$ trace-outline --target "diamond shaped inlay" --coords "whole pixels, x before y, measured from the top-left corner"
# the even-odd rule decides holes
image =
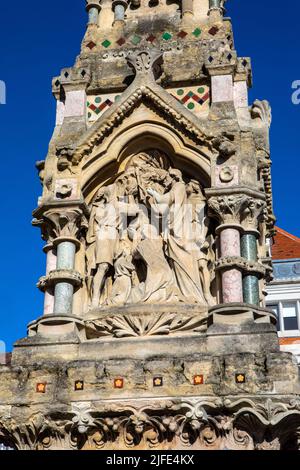
[[[108,48],[111,44],[111,42],[110,41],[106,39],[106,40],[103,41],[102,44],[103,47]]]
[[[197,36],[197,38],[201,35],[202,31],[200,28],[196,28],[192,33],[196,38]]]
[[[136,35],[135,35],[131,38],[131,42],[135,45],[137,45],[141,42],[142,38],[140,36]]]
[[[215,26],[214,26],[208,31],[209,33],[209,34],[214,36],[219,32],[219,28]]]
[[[121,45],[125,44],[126,41],[124,37],[122,37],[117,41],[116,41],[119,46],[123,46]]]
[[[168,41],[172,39],[172,35],[168,32],[165,32],[162,36],[162,38],[166,41]]]
[[[174,90],[170,93],[182,104],[188,109],[196,113],[202,112],[203,105],[209,102],[210,94],[208,86],[199,86],[197,87],[192,87],[189,89],[185,89],[181,88]]]
[[[92,41],[90,41],[87,45],[87,47],[91,50],[96,47],[96,44]]]
[[[183,39],[187,36],[188,32],[187,34],[186,32],[182,30],[182,31],[179,32],[177,36],[182,39]]]
[[[147,41],[151,43],[153,43],[155,41],[156,37],[152,34],[151,35],[147,37]]]

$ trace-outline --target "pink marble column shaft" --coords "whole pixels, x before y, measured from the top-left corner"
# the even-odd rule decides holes
[[[222,273],[222,297],[224,303],[243,303],[243,297],[242,274],[238,269],[230,269],[232,270],[227,270]],[[240,257],[241,253],[240,234],[238,230],[233,228],[229,228],[223,230],[220,235],[221,258],[230,257]]]
[[[238,258],[241,254],[240,232],[236,229],[231,228],[227,228],[222,231],[220,235],[221,252],[221,256],[222,258],[227,257],[233,257],[238,256]]]
[[[225,271],[222,273],[222,293],[223,303],[242,303],[243,301],[242,277],[242,273],[239,270],[234,269]]]
[[[53,294],[48,290],[47,289],[45,293],[44,304],[44,315],[48,315],[53,314],[54,308],[54,294]],[[46,275],[47,275],[52,271],[56,269],[56,265],[57,261],[56,256],[53,252],[52,248],[49,248],[47,252],[46,271]]]

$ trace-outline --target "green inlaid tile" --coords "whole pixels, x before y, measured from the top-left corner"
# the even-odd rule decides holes
[[[178,91],[177,89],[177,95],[182,96],[184,94],[184,90],[183,89],[179,89]]]
[[[172,39],[172,35],[168,32],[165,32],[162,36],[163,39],[167,41],[171,39]]]
[[[198,88],[197,92],[198,90],[198,93],[202,94],[205,93],[205,88],[203,87],[199,87],[201,88]]]
[[[111,44],[112,43],[108,40],[104,40],[102,43],[102,46],[106,48],[108,48]]]
[[[195,104],[191,102],[192,103],[190,103],[187,105],[188,109],[192,110],[193,109],[195,108]]]
[[[95,103],[96,103],[100,104],[102,100],[101,97],[96,97],[95,99]]]
[[[90,105],[90,102],[88,100],[87,102],[87,107],[91,106]]]
[[[121,97],[121,95],[117,95],[115,98],[115,101],[119,101]]]
[[[197,38],[201,35],[202,31],[200,28],[196,28],[193,32],[192,34],[196,37],[197,37]]]
[[[131,42],[135,45],[137,45],[141,42],[142,38],[140,36],[136,35],[135,35],[131,38]]]
[[[88,112],[88,118],[91,118],[92,117],[92,113],[90,112]]]

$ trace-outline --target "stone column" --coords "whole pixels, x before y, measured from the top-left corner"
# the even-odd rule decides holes
[[[100,9],[101,11],[101,6],[99,0],[87,0],[86,11],[87,9],[88,15],[88,24],[91,25],[96,25],[98,24],[98,20]]]
[[[46,267],[46,276],[49,276],[50,272],[55,270],[57,262],[56,257],[54,253],[53,246],[52,244],[49,244],[44,247],[44,252],[45,252],[47,256]],[[49,286],[48,286],[45,291],[44,308],[44,315],[49,315],[53,314],[54,308],[54,298],[53,289]]]
[[[127,1],[125,0],[114,0],[112,4],[113,5],[114,17],[114,25],[118,26],[118,25],[122,26],[124,24],[125,20],[125,13],[127,6]]]
[[[260,302],[259,289],[259,280],[256,274],[246,274],[243,279],[243,294],[244,302],[249,304],[258,305],[258,307]],[[241,238],[241,251],[242,257],[248,261],[257,263],[258,259],[258,255],[257,238],[256,234],[248,232],[243,234]]]
[[[226,189],[215,188],[207,190],[206,194],[208,198],[209,214],[218,220],[220,225],[216,228],[220,241],[219,258],[216,262],[216,268],[221,274],[221,296],[224,304],[235,303],[243,303],[243,291],[241,261],[241,253],[240,234],[243,230],[241,224],[241,215],[243,208],[247,202],[247,197],[241,193],[231,194],[232,188]]]
[[[223,303],[239,303],[243,302],[242,278],[242,274],[240,270],[232,268],[233,269],[224,270],[222,273],[222,293]],[[236,258],[241,256],[240,233],[238,229],[234,228],[223,228],[220,233],[220,246],[221,258],[229,258],[231,257]]]
[[[73,297],[75,287],[80,287],[82,279],[80,275],[75,269],[75,260],[76,252],[80,247],[80,242],[78,238],[82,221],[83,215],[82,211],[78,208],[60,208],[45,213],[44,217],[46,224],[52,226],[52,230],[56,237],[53,241],[53,245],[56,249],[57,256],[56,259],[56,266],[48,273],[47,280],[47,286],[54,287],[54,303],[53,314],[57,316],[66,315],[72,315]]]
[[[69,282],[57,282],[55,286],[54,297],[54,314],[72,314],[73,297],[74,291],[74,287],[73,283]],[[61,240],[56,240],[57,248],[57,264],[56,268],[58,272],[61,270],[66,270],[73,271],[75,266],[75,262],[76,244],[72,241]]]
[[[210,22],[213,23],[221,20],[222,19],[224,10],[222,6],[222,1],[220,0],[209,0],[209,9],[208,14],[210,18]]]
[[[182,17],[183,21],[185,21],[190,19],[190,17],[194,15],[194,4],[193,6],[194,1],[192,0],[182,0]]]

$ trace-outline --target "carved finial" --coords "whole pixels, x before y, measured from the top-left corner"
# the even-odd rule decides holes
[[[146,78],[150,78],[156,80],[160,76],[161,72],[162,56],[162,52],[158,50],[144,50],[140,51],[136,51],[130,54],[127,58],[128,63],[131,68],[135,71],[136,77],[141,76],[145,79]]]

